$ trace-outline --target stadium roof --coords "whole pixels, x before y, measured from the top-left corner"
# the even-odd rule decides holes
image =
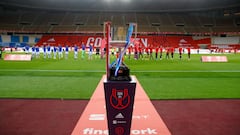
[[[173,11],[194,11],[214,9],[236,8],[240,7],[240,0],[0,0],[0,6],[3,8],[12,8],[17,9],[22,8],[51,10],[70,11],[118,11],[125,12],[123,11],[130,12],[163,12],[168,11],[166,12]]]

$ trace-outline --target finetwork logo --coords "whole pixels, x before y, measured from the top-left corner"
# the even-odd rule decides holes
[[[83,134],[86,135],[108,135],[108,130],[104,130],[91,128],[86,128],[83,130]],[[157,135],[157,133],[156,129],[146,128],[147,129],[131,130],[131,134],[134,135]]]

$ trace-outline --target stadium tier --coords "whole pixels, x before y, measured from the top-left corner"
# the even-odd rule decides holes
[[[140,33],[146,32],[155,33],[175,33],[179,34],[206,33],[240,32],[240,28],[239,24],[240,16],[238,15],[234,15],[224,16],[223,12],[219,11],[205,12],[201,11],[197,12],[183,12],[177,13],[173,12],[165,13],[154,13],[130,12],[128,13],[122,12],[64,12],[52,11],[52,12],[25,10],[17,12],[5,10],[3,10],[0,14],[1,19],[0,24],[0,32],[11,32],[52,33],[67,33],[102,32],[102,25],[104,21],[111,21],[114,25],[121,26],[125,26],[131,22],[134,22],[138,24],[138,28]]]

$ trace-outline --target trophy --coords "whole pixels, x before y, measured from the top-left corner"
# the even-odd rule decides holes
[[[105,39],[107,39],[106,53],[107,57],[106,55],[107,77],[107,79],[110,81],[131,81],[130,72],[129,68],[127,66],[123,61],[123,58],[127,50],[130,45],[133,45],[135,40],[137,36],[137,27],[136,23],[129,23],[129,26],[127,30],[124,29],[124,27],[111,27],[111,23],[106,21],[104,26],[105,26],[104,30],[106,31]],[[119,53],[118,57],[114,62],[110,64],[109,50],[110,48],[108,47],[116,48],[118,49],[118,53]],[[132,38],[133,32],[135,29],[134,38]],[[124,35],[126,35],[126,37],[124,40]]]
[[[130,37],[132,37],[134,28],[135,26],[135,40],[137,33],[136,31],[138,26],[134,23],[130,23],[127,32],[125,41],[124,38],[125,32],[123,27],[111,27],[111,22],[105,22],[104,25],[104,30],[106,33],[105,37],[106,41],[106,78],[104,82],[104,88],[106,108],[108,125],[108,129],[109,135],[130,135],[131,131],[131,125],[133,109],[135,93],[136,85],[136,81],[130,75],[130,70],[127,66],[123,61],[123,58],[128,48],[135,41]],[[119,54],[117,59],[111,64],[110,63],[109,51],[110,47],[114,48],[118,48]]]

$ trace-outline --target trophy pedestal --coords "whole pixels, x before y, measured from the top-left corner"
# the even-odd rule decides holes
[[[135,80],[131,79],[131,81],[110,81],[106,79],[105,78],[104,85],[105,101],[106,105],[107,117],[108,123],[109,135],[130,135],[133,109],[134,99],[135,96],[136,82]],[[128,78],[133,78],[131,77],[130,77]]]

